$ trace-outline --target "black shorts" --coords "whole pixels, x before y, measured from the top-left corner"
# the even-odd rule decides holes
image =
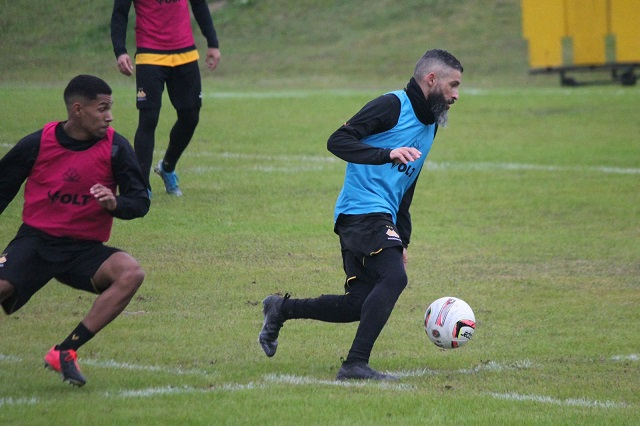
[[[382,213],[374,213],[361,215],[348,215],[340,214],[333,230],[339,235],[342,253],[344,270],[347,276],[347,286],[349,281],[356,278],[370,284],[375,283],[377,273],[368,270],[366,259],[385,249],[393,247],[399,248],[400,260],[402,259],[402,241],[390,215]]]
[[[189,63],[173,67],[153,65],[136,65],[136,83],[137,87],[136,104],[138,109],[154,108],[159,109],[162,103],[162,97],[165,85],[171,102],[176,110],[185,109],[200,108],[202,103],[201,94],[201,78],[197,60]]]
[[[8,281],[15,287],[15,294],[1,304],[7,315],[15,312],[27,303],[30,298],[53,278],[73,288],[99,294],[100,290],[94,287],[92,279],[100,266],[113,254],[122,250],[106,246],[102,242],[90,241],[82,241],[63,238],[54,238],[26,225],[22,225],[17,234],[0,256],[0,279]]]

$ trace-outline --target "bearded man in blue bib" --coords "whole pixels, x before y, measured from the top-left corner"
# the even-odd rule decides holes
[[[328,150],[347,163],[344,184],[336,202],[334,216],[334,230],[340,239],[344,270],[346,274],[345,293],[340,295],[323,295],[316,298],[294,299],[273,294],[263,300],[264,323],[259,336],[259,343],[267,356],[273,357],[277,351],[279,333],[285,321],[295,319],[311,319],[334,323],[360,322],[352,345],[336,376],[338,380],[364,379],[379,380],[397,380],[396,376],[379,372],[369,366],[369,359],[374,345],[407,283],[407,250],[411,234],[411,217],[409,211],[416,184],[439,127],[447,125],[449,107],[458,100],[463,68],[460,62],[446,50],[434,49],[426,52],[417,62],[413,76],[404,90],[390,92],[371,101],[331,135],[328,141]]]

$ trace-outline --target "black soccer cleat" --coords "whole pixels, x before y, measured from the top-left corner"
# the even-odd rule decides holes
[[[336,376],[336,380],[378,380],[397,381],[398,377],[393,375],[385,374],[379,372],[373,369],[365,362],[357,362],[353,363],[343,363]]]
[[[276,352],[278,344],[278,338],[279,332],[282,327],[285,320],[281,312],[282,303],[289,298],[289,294],[285,294],[284,298],[277,295],[270,295],[263,300],[263,308],[264,320],[262,329],[258,340],[263,350],[268,357],[273,357]]]

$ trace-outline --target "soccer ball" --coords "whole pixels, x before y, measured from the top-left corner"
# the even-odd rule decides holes
[[[459,298],[453,297],[443,297],[434,301],[428,308],[425,313],[424,322],[425,331],[429,339],[438,346],[445,349],[459,348],[468,342],[475,332],[476,325],[474,312],[468,304]]]

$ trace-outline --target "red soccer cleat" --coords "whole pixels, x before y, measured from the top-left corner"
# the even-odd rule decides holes
[[[54,345],[46,355],[44,359],[45,367],[60,373],[62,374],[63,382],[66,381],[73,385],[80,387],[86,384],[86,379],[81,373],[77,361],[77,355],[75,350],[58,350]]]

